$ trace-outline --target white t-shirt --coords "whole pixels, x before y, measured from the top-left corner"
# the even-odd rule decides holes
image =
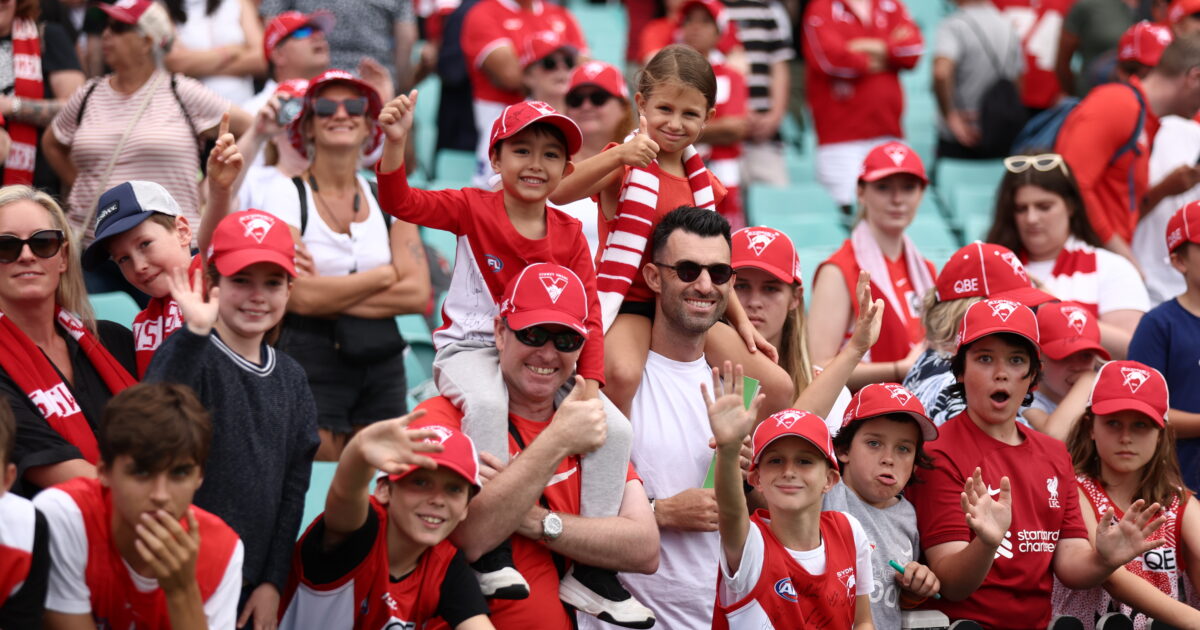
[[[245,32],[241,25],[242,0],[222,0],[211,15],[206,14],[206,0],[185,0],[184,7],[187,17],[186,23],[176,25],[177,40],[189,49],[199,51],[208,50],[227,45],[244,45],[246,41]],[[224,98],[234,103],[241,103],[251,98],[254,94],[252,78],[247,76],[216,75],[200,79],[204,85]]]
[[[733,604],[748,596],[757,584],[761,575],[765,552],[765,543],[759,527],[751,523],[743,546],[741,562],[736,573],[731,574],[724,553],[720,554],[721,582],[718,589],[723,606]],[[856,574],[860,576],[873,576],[870,542],[861,524],[855,516],[843,512],[851,526],[856,550]],[[788,550],[789,554],[811,575],[824,575],[826,557],[823,542],[815,548],[807,551]],[[874,579],[857,579],[855,586],[855,596],[870,595],[874,587]]]
[[[1151,304],[1155,306],[1184,292],[1187,286],[1182,275],[1170,265],[1165,241],[1166,227],[1171,216],[1181,207],[1192,201],[1200,200],[1200,184],[1179,195],[1166,197],[1138,222],[1131,245],[1134,254],[1144,275]],[[1149,182],[1152,187],[1178,167],[1196,165],[1200,158],[1200,123],[1176,116],[1162,118],[1160,132],[1156,135],[1149,165]]]
[[[361,176],[356,176],[362,196],[361,208],[366,210],[363,220],[350,223],[350,235],[333,231],[321,216],[313,193],[307,181],[303,182],[307,198],[308,222],[302,239],[313,258],[317,273],[322,276],[337,276],[374,269],[392,262],[389,234],[381,211],[371,192],[368,182]],[[300,200],[293,180],[281,176],[271,181],[265,199],[269,201],[263,209],[299,229],[301,225]]]
[[[35,496],[34,504],[45,516],[50,534],[50,548],[51,562],[45,606],[47,610],[68,614],[86,614],[91,612],[90,593],[86,580],[86,571],[88,556],[88,538],[81,511],[75,501],[66,493],[56,488],[50,488]],[[203,605],[210,630],[232,630],[235,626],[238,602],[242,587],[243,543],[239,540],[218,587]],[[150,592],[159,588],[157,580],[139,575],[126,562],[125,567],[139,592]]]
[[[596,254],[599,250],[599,236],[598,232],[599,210],[597,202],[591,198],[585,198],[563,205],[559,205],[546,202],[549,206],[560,210],[582,223],[582,231],[590,249],[590,257],[594,262]]]
[[[1100,315],[1119,310],[1133,310],[1145,312],[1151,308],[1145,285],[1136,268],[1125,258],[1106,249],[1094,248],[1096,259],[1096,273],[1051,276],[1056,260],[1051,260],[1025,263],[1025,269],[1030,275],[1043,282],[1045,291],[1064,301],[1072,300],[1090,304],[1097,304]],[[1070,249],[1091,248],[1071,235],[1065,246]]]

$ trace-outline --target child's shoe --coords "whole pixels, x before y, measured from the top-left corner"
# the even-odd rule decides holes
[[[654,626],[656,619],[653,612],[642,604],[627,591],[619,581],[615,572],[575,563],[561,581],[559,594],[562,601],[578,609],[609,623],[629,628],[644,629]]]
[[[529,598],[529,584],[515,568],[510,541],[506,540],[498,546],[483,555],[471,565],[477,575],[482,594],[489,598],[511,600],[519,600]]]

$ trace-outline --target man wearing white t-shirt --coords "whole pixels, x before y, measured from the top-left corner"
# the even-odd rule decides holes
[[[708,443],[712,434],[699,384],[713,381],[703,352],[706,333],[724,313],[731,285],[730,224],[715,211],[683,206],[665,215],[653,233],[653,262],[643,269],[648,285],[657,295],[650,349],[639,390],[633,399],[631,418],[634,434],[631,458],[652,501],[661,541],[659,569],[654,575],[623,574],[625,585],[634,596],[655,611],[660,627],[678,630],[711,628],[719,557],[719,538],[717,532],[717,506],[712,488],[701,488],[714,454]],[[600,630],[606,625],[580,615],[580,628]]]

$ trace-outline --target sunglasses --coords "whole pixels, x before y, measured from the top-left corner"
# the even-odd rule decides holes
[[[542,68],[547,71],[553,71],[559,68],[560,64],[568,70],[574,68],[576,61],[573,55],[549,55],[541,59],[539,62]]]
[[[1004,165],[1007,171],[1016,174],[1020,174],[1032,168],[1041,172],[1047,172],[1059,168],[1064,175],[1069,174],[1064,158],[1059,154],[1049,153],[1034,156],[1018,155],[1005,158]]]
[[[532,326],[517,330],[508,325],[507,319],[506,324],[520,342],[531,347],[543,347],[547,341],[553,341],[554,347],[558,352],[573,352],[581,348],[585,341],[584,336],[573,330],[565,330],[557,332],[552,332],[540,326]]]
[[[703,265],[690,261],[682,261],[674,265],[654,262],[655,266],[672,269],[682,282],[694,282],[700,277],[701,271],[707,270],[713,284],[720,285],[727,283],[735,273],[734,269],[728,264],[720,263],[708,265]]]
[[[115,20],[109,20],[107,25],[108,30],[114,34],[120,35],[134,31],[136,27],[135,25]]]
[[[306,39],[314,34],[315,30],[312,26],[304,26],[298,29],[297,29],[288,35],[287,39],[292,39],[301,40]]]
[[[581,107],[585,101],[589,102],[595,107],[601,107],[607,103],[614,95],[602,90],[588,92],[574,92],[566,94],[565,101],[568,107],[575,108]]]
[[[22,239],[12,235],[0,235],[0,263],[13,263],[20,257],[25,245],[29,246],[32,253],[39,258],[51,258],[59,252],[65,239],[63,231],[59,230],[42,230],[35,233],[28,238]]]
[[[318,117],[329,117],[333,116],[337,113],[339,106],[344,107],[348,116],[362,116],[366,111],[369,100],[365,97],[362,96],[340,100],[325,98],[319,98],[315,99],[313,110]]]

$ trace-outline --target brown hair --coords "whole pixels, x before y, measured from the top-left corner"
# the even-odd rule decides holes
[[[695,50],[682,44],[672,44],[662,49],[648,62],[639,75],[637,91],[645,98],[649,98],[654,88],[668,82],[675,82],[698,90],[706,99],[707,106],[710,110],[715,106],[717,86],[715,76],[712,67],[705,57]]]
[[[20,18],[37,21],[40,16],[40,0],[17,0],[14,15],[15,18]]]
[[[799,300],[796,309],[791,309],[785,317],[781,334],[779,353],[779,365],[792,377],[794,389],[797,395],[811,383],[813,376],[813,370],[806,340],[806,328],[805,305],[803,291],[798,283],[794,283],[790,286]]]
[[[1176,78],[1182,76],[1192,69],[1200,66],[1200,34],[1192,34],[1182,37],[1177,37],[1165,48],[1157,66],[1151,72],[1168,78]]]
[[[156,472],[189,458],[203,470],[211,446],[212,430],[210,415],[191,388],[185,385],[173,383],[142,383],[127,388],[111,399],[105,408],[99,432],[99,448],[102,461],[110,467],[118,455],[129,455],[140,469]]]
[[[1062,198],[1071,214],[1069,224],[1070,234],[1095,247],[1104,246],[1091,226],[1088,219],[1083,198],[1077,183],[1064,159],[1067,172],[1057,167],[1047,171],[1042,171],[1032,167],[1020,173],[1006,171],[997,191],[993,223],[985,239],[989,243],[1001,245],[1019,254],[1024,251],[1016,225],[1016,193],[1022,186],[1035,186]]]
[[[3,467],[12,462],[15,447],[16,425],[8,397],[0,397],[0,477],[4,475]]]
[[[917,429],[916,451],[914,461],[914,470],[910,474],[906,487],[917,481],[915,468],[933,469],[933,458],[927,454],[924,448],[925,441],[921,427],[914,418],[906,414],[891,413],[880,416],[874,416],[859,418],[842,427],[832,439],[835,454],[848,455],[853,438],[866,422],[877,417],[882,417],[895,422],[913,424]],[[841,470],[844,477],[847,462],[841,462]]]
[[[177,232],[176,216],[166,214],[159,212],[154,212],[146,220],[156,223],[173,233]]]
[[[1148,504],[1159,503],[1165,508],[1177,497],[1183,502],[1187,496],[1176,454],[1175,443],[1176,436],[1172,425],[1168,424],[1159,433],[1155,450],[1151,459],[1142,469],[1134,497],[1145,500]],[[1101,462],[1091,432],[1096,416],[1089,407],[1071,431],[1066,443],[1076,473],[1087,476],[1103,485],[1101,473]]]

